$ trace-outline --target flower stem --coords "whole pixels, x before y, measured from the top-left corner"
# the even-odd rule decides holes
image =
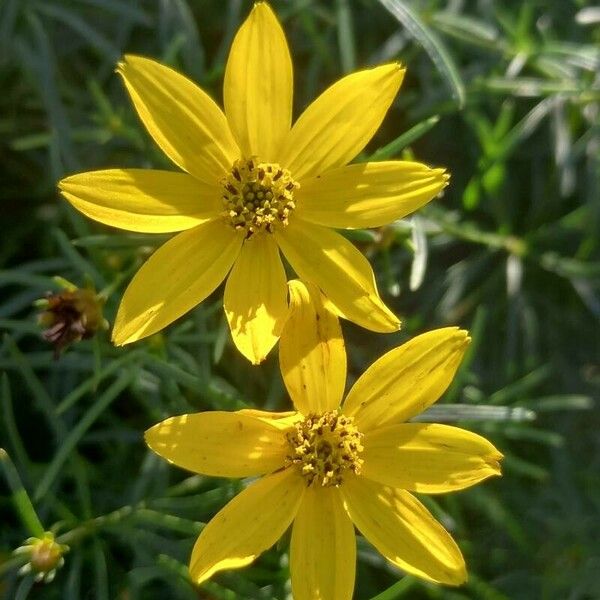
[[[537,417],[534,411],[521,407],[514,407],[483,405],[459,404],[443,404],[431,407],[422,413],[414,417],[411,421],[428,422],[450,422],[467,420],[472,421],[532,421]]]
[[[12,494],[12,500],[24,526],[28,531],[32,537],[42,537],[45,531],[29,496],[23,484],[15,467],[6,450],[0,447],[0,463],[2,465],[5,477]]]

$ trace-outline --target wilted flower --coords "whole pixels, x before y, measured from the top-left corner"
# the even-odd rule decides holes
[[[104,299],[91,288],[79,288],[62,279],[57,278],[65,290],[58,293],[48,293],[46,297],[36,302],[36,306],[42,310],[38,317],[39,324],[46,328],[42,335],[46,340],[54,345],[56,357],[65,348],[72,343],[93,337],[97,331],[108,328],[108,324],[102,313]]]

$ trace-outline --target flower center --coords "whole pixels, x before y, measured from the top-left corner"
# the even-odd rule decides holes
[[[33,547],[30,560],[31,565],[34,571],[39,572],[48,572],[59,567],[60,565],[63,552],[60,545],[49,539],[45,539]]]
[[[235,162],[230,173],[221,182],[223,189],[224,215],[235,229],[245,230],[247,238],[262,230],[272,234],[276,226],[287,226],[289,216],[295,207],[293,196],[294,190],[299,188],[299,184],[292,179],[289,171],[274,163],[261,163],[256,156],[249,159],[240,159]]]
[[[294,464],[299,467],[309,486],[314,483],[321,486],[338,486],[342,483],[344,471],[349,470],[358,475],[363,461],[359,456],[363,449],[361,442],[362,435],[353,423],[353,418],[341,415],[336,412],[327,412],[321,415],[310,414],[302,421],[296,423],[293,430],[286,435],[291,451],[287,458],[288,464]]]

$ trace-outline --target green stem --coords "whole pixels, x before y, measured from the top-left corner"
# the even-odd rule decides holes
[[[391,142],[375,151],[369,158],[370,161],[377,161],[386,160],[396,156],[406,147],[421,137],[436,125],[440,118],[439,115],[434,115],[417,124]]]
[[[451,422],[467,420],[474,421],[532,421],[537,417],[534,411],[521,407],[513,407],[486,405],[456,404],[441,404],[430,407],[422,413],[414,417],[411,421],[426,422]]]
[[[406,592],[410,590],[415,584],[415,580],[409,577],[404,577],[396,583],[383,592],[370,599],[373,600],[395,600],[401,597]]]
[[[78,542],[101,529],[119,523],[125,519],[131,517],[139,507],[129,506],[124,506],[110,513],[93,518],[85,521],[73,529],[55,538],[58,543],[70,545]]]
[[[24,526],[33,537],[42,538],[45,530],[40,520],[29,496],[21,481],[18,472],[8,454],[3,448],[0,448],[0,462],[2,465],[7,483],[12,493],[12,500]]]

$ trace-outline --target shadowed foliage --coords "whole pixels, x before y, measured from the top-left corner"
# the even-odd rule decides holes
[[[402,158],[448,169],[452,177],[442,196],[410,217],[380,229],[343,232],[371,259],[383,298],[404,323],[400,333],[375,335],[344,321],[350,384],[378,355],[420,332],[450,324],[469,329],[473,342],[453,384],[441,402],[468,404],[459,423],[485,435],[505,454],[503,477],[454,495],[420,498],[457,540],[468,563],[469,583],[451,590],[420,582],[387,566],[374,549],[359,539],[356,599],[590,599],[600,597],[599,412],[592,399],[600,388],[600,124],[600,10],[587,0],[457,2],[393,0],[273,1],[285,29],[295,64],[295,116],[331,82],[357,68],[398,60],[408,68],[402,89],[373,141],[358,160]],[[0,240],[0,438],[0,523],[0,599],[284,599],[288,593],[287,542],[276,546],[245,570],[222,573],[196,591],[187,577],[187,560],[200,528],[242,488],[242,483],[191,475],[169,466],[146,449],[141,432],[168,416],[204,410],[290,409],[274,352],[261,367],[253,367],[233,349],[222,308],[222,290],[161,333],[125,348],[114,348],[106,331],[70,346],[57,361],[38,324],[32,302],[60,289],[53,277],[58,274],[80,287],[91,285],[107,298],[103,314],[112,325],[125,285],[150,253],[170,236],[127,233],[89,221],[57,196],[56,180],[78,171],[124,167],[173,169],[144,131],[114,70],[124,52],[154,57],[193,78],[220,103],[222,78],[231,39],[251,4],[238,0],[4,0],[0,5],[0,194],[3,228]],[[24,559],[10,555],[41,523],[71,548],[53,583],[37,584],[16,574]],[[480,413],[479,404],[516,410]]]

